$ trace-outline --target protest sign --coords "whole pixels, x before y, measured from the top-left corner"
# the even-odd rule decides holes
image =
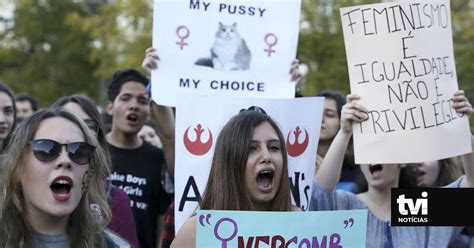
[[[206,1],[194,0],[154,0],[153,45],[160,57],[159,70],[152,70],[152,98],[161,105],[176,106],[178,92],[212,95],[241,96],[263,98],[293,98],[295,92],[289,73],[291,62],[295,59],[298,39],[301,0],[283,0],[271,1],[267,0],[253,1],[238,0],[234,1],[210,0]]]
[[[175,191],[175,228],[177,232],[182,225],[197,208],[205,189],[212,161],[216,140],[221,129],[228,121],[242,109],[246,109],[253,105],[263,108],[269,116],[277,122],[286,140],[288,159],[288,169],[293,203],[304,210],[308,209],[314,174],[317,147],[322,118],[323,98],[318,97],[289,99],[259,99],[215,97],[192,95],[187,95],[182,97],[177,107],[176,130]]]
[[[351,85],[351,93],[361,96],[360,102],[369,109],[368,120],[354,126],[354,139],[355,159],[357,163],[398,163],[431,161],[459,155],[471,152],[469,124],[467,118],[456,113],[452,107],[452,95],[458,88],[453,50],[449,1],[402,1],[342,8],[340,12],[341,16]]]
[[[348,248],[355,247],[366,247],[367,210],[312,211],[308,212],[264,212],[242,211],[207,211],[201,210],[197,212],[196,233],[196,247],[237,247],[241,248],[250,247],[340,247]]]

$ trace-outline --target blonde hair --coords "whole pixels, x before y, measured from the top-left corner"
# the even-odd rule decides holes
[[[107,164],[107,158],[104,149],[97,142],[96,138],[91,135],[83,121],[74,114],[62,108],[39,110],[21,123],[12,134],[6,153],[2,157],[2,166],[0,170],[0,247],[28,247],[33,246],[33,235],[34,231],[26,218],[25,200],[22,191],[20,178],[24,171],[24,157],[30,150],[29,142],[33,139],[42,122],[48,118],[59,117],[69,120],[79,127],[85,138],[85,142],[97,147],[89,164],[85,189],[82,197],[76,209],[71,213],[67,227],[67,233],[69,237],[69,247],[99,247],[104,242],[101,233],[110,220],[111,212],[106,199],[106,194],[103,179],[110,174],[109,167],[102,165]],[[102,219],[98,220],[96,214],[90,208],[91,203],[97,204],[100,209]]]

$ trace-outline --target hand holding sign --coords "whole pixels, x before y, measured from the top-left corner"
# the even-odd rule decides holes
[[[359,123],[363,121],[367,120],[368,116],[367,113],[368,109],[355,101],[360,100],[360,96],[353,94],[347,95],[347,103],[343,107],[341,113],[341,118],[340,120],[341,124],[340,126],[342,131],[346,133],[352,134],[353,123]]]
[[[454,92],[452,100],[453,102],[453,107],[456,111],[458,113],[464,115],[471,116],[473,112],[472,106],[469,101],[464,94],[464,92],[463,90],[459,90],[455,92]]]
[[[220,0],[192,1],[155,0],[153,10],[153,46],[160,51],[160,72],[151,71],[152,83],[160,86],[152,88],[152,96],[157,103],[169,106],[176,106],[178,99],[177,95],[183,93],[192,93],[204,95],[218,95],[260,98],[294,98],[294,89],[287,84],[290,78],[286,72],[286,63],[295,58],[297,46],[301,5],[301,0],[267,1],[250,2],[242,0],[226,2]],[[179,19],[175,17],[176,12],[180,13]]]
[[[402,1],[341,8],[341,15],[351,87],[351,93],[361,96],[367,111],[368,119],[358,125],[354,130],[354,149],[355,161],[360,164],[379,163],[408,163],[442,159],[464,154],[471,151],[469,139],[469,124],[467,118],[460,117],[455,110],[457,103],[451,97],[458,88],[452,40],[450,2],[444,1]],[[462,107],[469,112],[468,105]],[[425,13],[420,10],[432,10]]]
[[[151,48],[146,49],[146,54],[144,59],[142,63],[142,68],[144,68],[147,72],[149,75],[153,69],[154,70],[158,68],[158,64],[159,58],[158,56],[155,48],[149,47]]]

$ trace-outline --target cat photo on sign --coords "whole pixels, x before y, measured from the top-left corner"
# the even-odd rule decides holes
[[[237,28],[237,23],[233,23],[232,25],[225,25],[219,22],[219,26],[215,36],[214,42],[210,50],[211,54],[211,58],[201,58],[196,61],[195,65],[210,67],[222,71],[245,71],[250,69],[251,53],[244,39],[240,35]]]

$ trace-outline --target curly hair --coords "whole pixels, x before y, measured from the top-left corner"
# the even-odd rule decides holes
[[[110,174],[108,168],[101,165],[107,162],[106,154],[97,141],[89,132],[85,124],[76,115],[62,108],[52,108],[38,111],[21,123],[12,134],[6,153],[2,158],[2,166],[0,170],[0,224],[0,247],[32,247],[34,230],[27,220],[25,199],[22,192],[21,177],[25,169],[25,158],[30,149],[29,143],[34,137],[42,122],[47,119],[55,117],[63,118],[70,121],[79,127],[85,138],[85,142],[97,147],[89,164],[87,184],[79,204],[69,217],[67,228],[67,233],[69,237],[69,247],[101,247],[104,241],[101,233],[110,220],[111,213],[106,198],[106,194],[102,180]],[[102,219],[98,220],[97,214],[90,210],[90,203],[95,203],[100,207]]]

